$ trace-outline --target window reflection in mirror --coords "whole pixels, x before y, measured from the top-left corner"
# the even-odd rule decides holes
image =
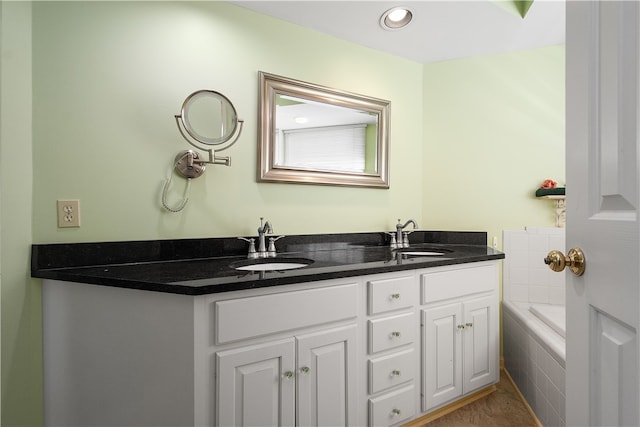
[[[260,128],[258,182],[287,182],[388,188],[388,167],[387,163],[389,102],[373,98],[260,72]]]
[[[377,114],[360,110],[347,108],[286,95],[278,94],[276,98],[276,113],[275,158],[274,165],[278,167],[359,173],[375,173],[377,169]]]

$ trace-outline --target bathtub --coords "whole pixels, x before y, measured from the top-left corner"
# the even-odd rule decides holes
[[[566,352],[565,337],[565,321],[564,306],[545,304],[538,304],[505,300],[502,304],[503,310],[503,352],[505,369],[514,381],[538,418],[544,426],[565,426],[565,360]]]
[[[529,311],[531,312],[557,333],[564,339],[566,339],[566,307],[562,305],[542,304],[529,304]]]

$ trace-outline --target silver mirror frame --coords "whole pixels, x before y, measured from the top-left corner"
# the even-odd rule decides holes
[[[390,101],[384,100],[343,91],[259,71],[259,104],[258,127],[259,131],[258,154],[258,182],[316,184],[389,189],[389,167],[388,162]],[[287,168],[275,165],[275,157],[276,119],[275,115],[277,94],[302,98],[318,102],[370,112],[378,115],[376,173],[358,173]]]
[[[224,95],[219,92],[205,89],[206,90],[199,90],[189,95],[185,100],[181,108],[181,113],[179,117],[185,130],[192,138],[201,143],[207,145],[219,145],[231,140],[236,133],[239,121],[236,109],[232,102]],[[200,134],[197,130],[193,128],[188,115],[189,109],[193,107],[195,102],[206,97],[212,97],[219,100],[220,104],[230,113],[233,120],[233,125],[222,135],[218,137],[211,137]]]

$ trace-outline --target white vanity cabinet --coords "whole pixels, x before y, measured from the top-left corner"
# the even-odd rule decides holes
[[[498,262],[489,261],[216,293],[195,296],[50,280],[43,282],[44,382],[45,419],[46,425],[216,426],[283,425],[294,426],[397,426],[498,380]]]
[[[215,321],[216,343],[213,347],[216,373],[216,425],[223,426],[288,425],[311,426],[341,426],[356,425],[357,397],[357,333],[358,283],[356,282],[273,294],[231,299],[212,302]]]
[[[384,426],[393,425],[411,419],[416,415],[417,369],[418,352],[416,348],[418,337],[416,309],[419,294],[414,271],[370,278],[366,281],[367,293],[368,334],[367,338],[368,350],[368,426]]]
[[[355,359],[356,331],[356,324],[302,335],[293,338],[216,352],[217,390],[217,425],[224,426],[290,425],[311,426],[346,426],[355,424],[354,416],[356,407],[355,388],[351,389],[350,384],[355,384],[356,363]]]
[[[499,378],[499,339],[498,284],[497,269],[495,264],[486,264],[479,266],[468,265],[452,269],[446,268],[420,275],[423,307],[421,314],[423,330],[422,337],[423,411],[428,411],[485,386],[495,383]]]

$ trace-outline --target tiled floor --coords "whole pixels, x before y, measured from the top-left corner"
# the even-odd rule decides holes
[[[497,391],[464,407],[424,425],[430,427],[463,427],[474,426],[535,427],[541,425],[529,413],[505,373],[501,370],[501,376]]]

